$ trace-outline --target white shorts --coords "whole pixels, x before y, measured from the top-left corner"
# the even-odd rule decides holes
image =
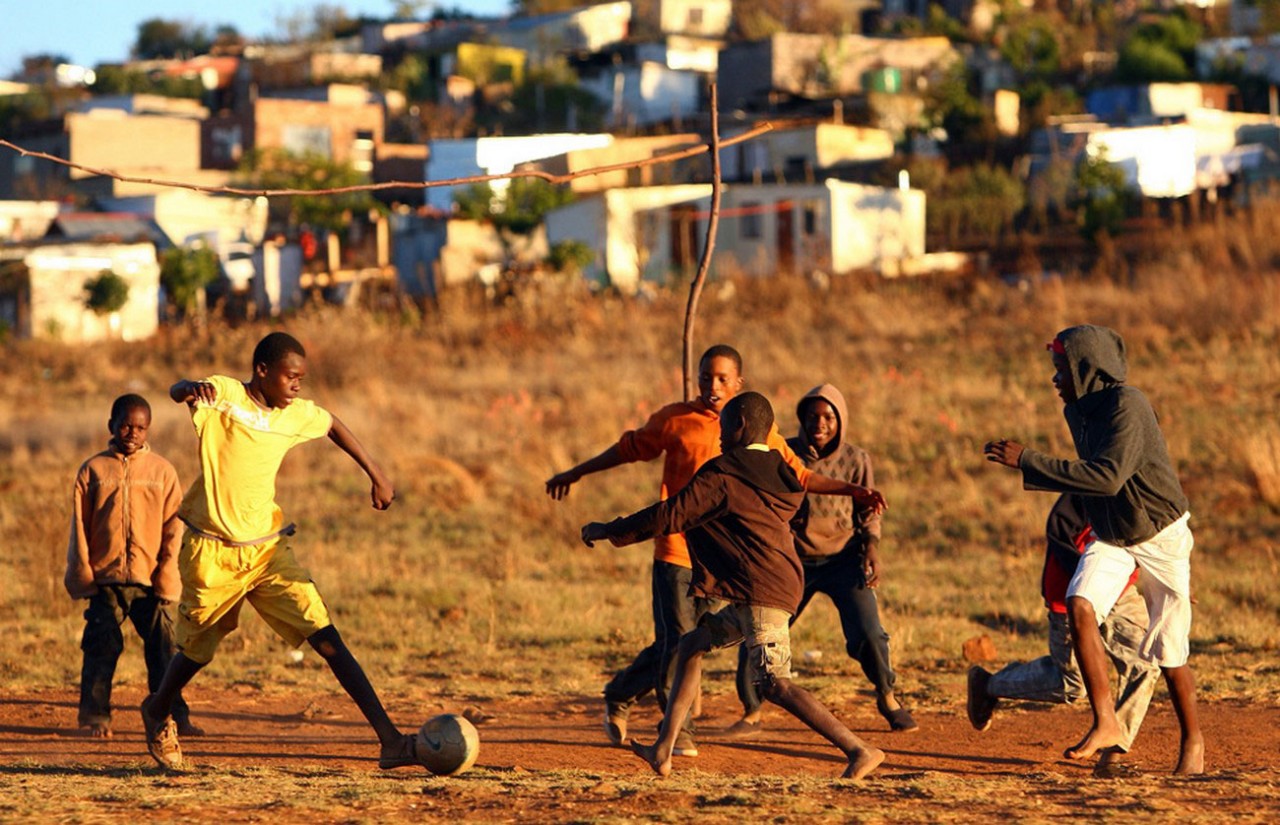
[[[1093,605],[1099,624],[1103,621],[1117,602],[1136,566],[1139,570],[1138,586],[1146,601],[1150,618],[1149,628],[1140,648],[1142,657],[1162,667],[1171,668],[1185,666],[1189,657],[1189,637],[1192,620],[1190,589],[1190,555],[1195,541],[1188,526],[1189,513],[1184,513],[1178,520],[1147,541],[1128,547],[1122,547],[1095,540],[1087,546],[1067,591],[1068,597],[1080,596]]]

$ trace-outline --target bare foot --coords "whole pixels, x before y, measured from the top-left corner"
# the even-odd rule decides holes
[[[671,772],[671,761],[669,757],[663,761],[658,758],[656,744],[647,746],[643,745],[633,739],[630,744],[634,753],[649,764],[652,769],[660,776],[666,778]]]
[[[1204,773],[1204,744],[1202,736],[1198,735],[1191,739],[1182,741],[1179,759],[1174,771],[1174,775],[1199,775]]]
[[[84,726],[88,737],[96,739],[112,739],[114,734],[107,723],[92,723]]]
[[[885,753],[877,748],[868,746],[850,754],[848,766],[841,777],[856,781],[860,780],[869,774],[885,760]]]
[[[388,770],[404,767],[409,767],[422,764],[417,758],[415,747],[415,736],[402,734],[400,738],[380,745],[379,769]]]
[[[1102,728],[1094,726],[1078,744],[1066,750],[1063,755],[1070,760],[1081,760],[1089,758],[1098,752],[1122,744],[1123,734],[1118,726]]]
[[[189,720],[177,722],[177,729],[180,737],[201,737],[206,735],[206,731],[202,728]]]

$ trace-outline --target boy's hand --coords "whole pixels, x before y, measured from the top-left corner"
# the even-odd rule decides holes
[[[592,522],[585,525],[581,528],[581,540],[589,547],[593,547],[595,542],[608,538],[605,524],[598,522]]]
[[[1001,464],[1015,469],[1020,466],[1020,460],[1025,448],[1020,443],[1004,439],[988,442],[984,446],[983,451],[988,461]]]
[[[878,490],[863,487],[861,493],[855,493],[853,496],[854,501],[860,506],[872,509],[877,514],[882,514],[887,508],[887,504],[882,494]]]
[[[390,481],[384,478],[374,478],[371,493],[371,499],[373,508],[380,511],[388,509],[391,505],[395,497],[395,492],[393,486]]]
[[[572,470],[568,470],[554,476],[546,482],[545,486],[547,494],[555,500],[562,500],[568,493],[571,486],[575,483],[580,480],[580,475]]]
[[[879,584],[881,567],[878,552],[879,540],[871,539],[866,546],[863,562],[864,583],[867,588],[874,588]]]
[[[170,396],[175,402],[188,404],[193,406],[199,402],[211,404],[216,400],[216,390],[213,384],[207,381],[194,381],[184,380],[176,383],[170,390]]]

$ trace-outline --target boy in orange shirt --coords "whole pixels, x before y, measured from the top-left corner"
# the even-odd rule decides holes
[[[648,461],[664,456],[659,500],[666,500],[681,490],[705,462],[720,454],[719,415],[723,408],[743,387],[742,357],[734,348],[723,344],[710,347],[699,360],[698,397],[691,401],[669,404],[655,412],[641,428],[625,432],[609,449],[546,481],[546,491],[558,501],[584,476],[636,461]],[[656,690],[660,706],[665,709],[679,637],[693,629],[699,616],[707,610],[708,602],[691,596],[692,564],[684,535],[656,536],[652,582],[655,640],[605,686],[605,730],[609,739],[620,746],[627,738],[627,721],[632,704],[650,690]],[[865,489],[812,473],[787,445],[775,424],[769,432],[766,446],[779,452],[808,492],[855,496]],[[691,721],[687,720],[675,740],[673,755],[690,757],[698,754]]]
[[[88,599],[81,645],[83,656],[78,723],[94,738],[111,738],[111,692],[116,666],[124,645],[122,626],[127,618],[143,640],[149,690],[157,689],[174,651],[174,606],[182,592],[176,564],[183,529],[177,514],[182,496],[178,476],[171,463],[151,450],[146,440],[152,417],[150,405],[141,395],[125,394],[113,402],[108,423],[111,438],[107,449],[85,461],[77,473],[73,496],[73,512],[64,584],[72,599]],[[191,723],[187,706],[179,693],[173,704],[179,734],[192,737],[204,732]]]

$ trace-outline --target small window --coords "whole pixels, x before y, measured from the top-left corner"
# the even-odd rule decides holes
[[[688,30],[697,30],[703,23],[704,16],[702,7],[693,7],[688,10]]]
[[[814,200],[808,200],[803,202],[802,211],[802,219],[803,233],[807,236],[812,236],[818,234],[818,229],[822,216],[822,205],[820,201]]]
[[[741,236],[745,239],[759,239],[763,236],[761,221],[761,202],[746,201],[742,203],[741,230]]]

